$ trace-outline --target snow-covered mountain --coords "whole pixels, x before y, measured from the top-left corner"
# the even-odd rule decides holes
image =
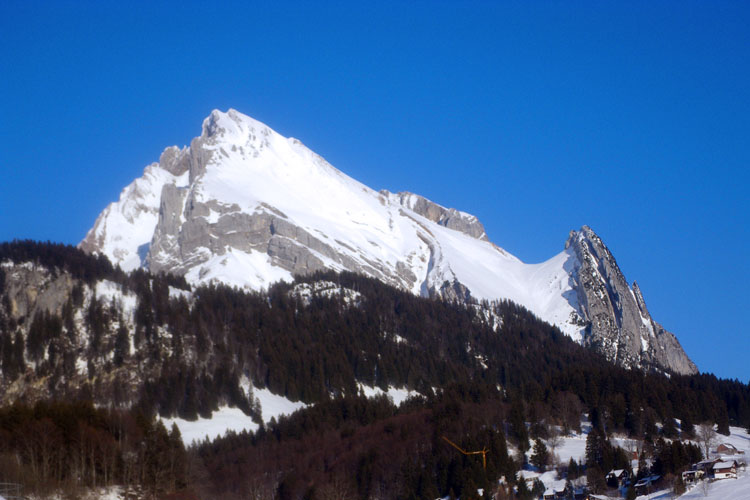
[[[86,251],[105,255],[128,271],[139,267],[182,274],[193,284],[215,281],[251,289],[264,288],[274,282],[323,269],[346,270],[365,274],[416,294],[461,300],[506,299],[519,303],[576,340],[595,347],[612,360],[632,367],[663,368],[684,374],[697,371],[673,335],[651,319],[637,284],[630,288],[608,249],[588,226],[571,233],[564,250],[543,263],[528,265],[491,242],[475,216],[439,205],[416,194],[375,191],[342,173],[296,139],[283,137],[265,125],[232,109],[225,113],[215,110],[203,121],[202,134],[184,148],[170,147],[121,193],[120,199],[105,209],[79,246]]]

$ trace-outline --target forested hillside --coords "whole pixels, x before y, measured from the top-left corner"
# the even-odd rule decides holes
[[[464,305],[422,298],[355,274],[320,273],[253,293],[222,286],[204,286],[193,290],[180,278],[137,271],[126,274],[102,258],[91,257],[70,246],[25,241],[0,244],[0,396],[4,404],[76,400],[117,411],[134,411],[148,421],[154,416],[207,417],[221,405],[237,406],[259,421],[259,409],[251,389],[264,387],[288,398],[314,404],[292,416],[272,422],[254,434],[231,435],[191,451],[192,488],[214,495],[246,495],[252,492],[274,492],[282,498],[329,498],[341,487],[353,498],[431,498],[494,485],[502,475],[512,484],[521,461],[507,449],[528,451],[534,438],[547,436],[553,427],[576,430],[584,413],[592,416],[603,435],[618,431],[651,443],[655,451],[659,437],[674,438],[679,432],[664,423],[680,418],[683,434],[689,435],[693,423],[717,422],[719,432],[750,423],[750,387],[706,374],[688,376],[623,369],[586,350],[518,305],[507,302]],[[397,408],[385,398],[366,399],[359,386],[411,388],[421,394]],[[487,467],[483,469],[481,458],[457,454],[442,435],[472,451],[487,448]],[[125,463],[119,460],[108,476],[123,478]],[[6,420],[0,419],[0,432],[22,432]],[[42,460],[37,455],[22,457],[28,467]],[[13,451],[9,441],[0,442],[0,451]],[[70,431],[55,423],[64,437]],[[58,472],[60,480],[73,472]]]

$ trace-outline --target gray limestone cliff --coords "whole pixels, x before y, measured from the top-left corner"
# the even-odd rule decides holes
[[[489,241],[482,223],[478,220],[476,216],[462,212],[452,208],[446,208],[419,195],[408,192],[401,192],[394,194],[384,190],[380,193],[395,201],[399,204],[409,209],[431,221],[448,228],[468,235],[474,238]]]
[[[642,292],[635,282],[631,289],[611,253],[598,236],[588,226],[583,226],[579,232],[572,231],[565,248],[572,248],[576,254],[580,266],[577,271],[576,290],[585,323],[584,343],[605,355],[608,360],[627,367],[650,369],[663,369],[682,374],[696,374],[698,369],[685,353],[675,336],[653,320],[648,311]]]
[[[304,275],[329,268],[332,263],[339,268],[373,276],[388,284],[399,287],[412,288],[418,279],[405,265],[392,269],[362,255],[353,257],[336,249],[321,237],[296,225],[281,211],[262,202],[253,213],[244,212],[237,206],[201,196],[201,177],[216,153],[221,154],[222,148],[214,149],[225,130],[218,121],[220,113],[214,112],[204,122],[201,136],[194,139],[188,149],[168,148],[161,156],[159,165],[173,175],[180,175],[189,170],[188,187],[178,187],[174,184],[165,184],[161,191],[158,219],[145,261],[146,266],[153,272],[165,271],[182,274],[206,262],[214,256],[222,256],[234,249],[243,252],[258,252],[269,255],[273,265],[297,275]],[[269,146],[266,137],[272,132],[267,128],[251,129],[245,147],[249,156]],[[227,113],[231,120],[242,120],[234,111]],[[90,252],[84,241],[80,248]],[[459,220],[452,215],[445,220]]]
[[[7,262],[2,266],[6,276],[4,291],[4,295],[8,302],[10,317],[14,319],[25,318],[32,318],[38,314],[43,312],[60,315],[73,287],[73,281],[68,273],[51,273],[46,269],[29,263],[17,264]]]

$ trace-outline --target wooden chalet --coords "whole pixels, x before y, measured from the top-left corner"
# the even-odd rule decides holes
[[[740,451],[733,445],[729,443],[721,443],[717,448],[716,453],[724,455],[733,455],[744,454],[744,451]]]
[[[705,475],[712,475],[713,465],[721,460],[717,458],[712,459],[707,459],[697,463],[693,465],[692,470],[702,470]]]
[[[713,465],[713,479],[720,479],[737,478],[737,472],[738,464],[734,459],[730,461],[722,461],[718,462]]]
[[[545,500],[566,500],[570,498],[571,493],[564,484],[561,486],[557,486],[547,489],[544,493],[542,498]]]
[[[606,475],[606,479],[607,485],[613,488],[620,488],[628,483],[629,477],[628,471],[624,469],[619,469],[617,470],[612,470]]]
[[[682,479],[685,484],[691,484],[705,477],[705,471],[698,469],[693,469],[682,472]]]

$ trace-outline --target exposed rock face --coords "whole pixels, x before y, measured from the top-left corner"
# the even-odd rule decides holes
[[[60,315],[63,306],[68,299],[74,283],[67,273],[53,274],[46,269],[27,263],[17,265],[8,262],[1,264],[6,275],[4,293],[7,297],[10,307],[10,315],[12,319],[25,318],[33,318],[37,313],[44,312]]]
[[[394,194],[384,190],[381,193],[395,200],[403,206],[408,208],[418,214],[437,224],[485,241],[489,241],[482,223],[475,216],[457,210],[452,208],[445,208],[419,195],[407,192],[401,192]]]
[[[213,112],[203,122],[201,135],[184,148],[168,147],[157,162],[147,167],[143,175],[123,191],[119,201],[106,208],[79,246],[87,252],[104,254],[126,270],[142,267],[184,275],[190,283],[220,282],[249,289],[262,289],[274,282],[327,269],[361,273],[416,294],[458,301],[507,299],[519,303],[575,339],[602,351],[610,360],[629,367],[660,368],[688,374],[696,370],[673,336],[652,320],[637,284],[631,290],[608,249],[588,226],[572,233],[563,252],[540,264],[526,264],[488,240],[484,227],[474,215],[441,206],[415,193],[375,191],[340,172],[297,140],[283,137],[265,125],[234,110]]]
[[[586,322],[584,343],[603,353],[609,360],[628,367],[667,369],[682,374],[697,373],[697,368],[684,352],[675,336],[653,320],[648,311],[641,291],[636,283],[630,288],[611,253],[598,236],[586,225],[578,232],[572,231],[565,248],[572,248],[577,255],[580,266],[577,270],[577,291],[583,317]]]

